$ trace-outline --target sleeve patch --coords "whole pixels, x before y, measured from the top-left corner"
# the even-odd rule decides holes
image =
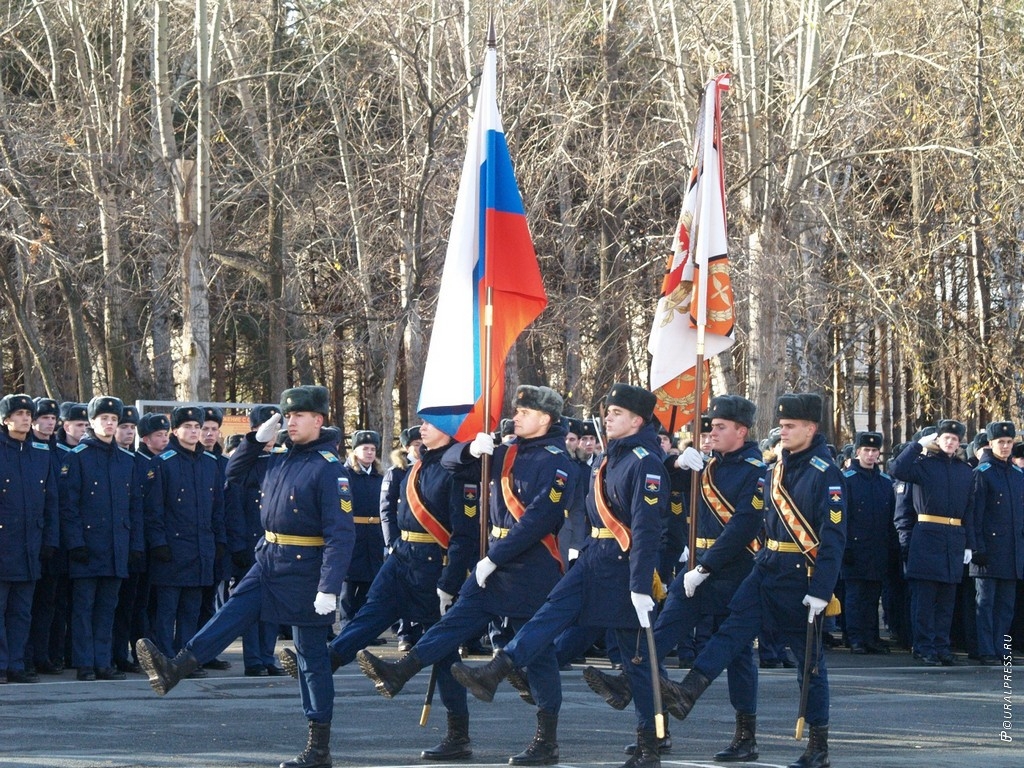
[[[837,485],[838,486],[829,486],[828,492],[831,503],[836,504],[840,503],[842,500],[842,487]]]
[[[478,500],[479,490],[477,485],[473,483],[467,483],[463,485],[463,502],[464,500],[463,511],[467,518],[472,518],[476,516],[478,505]]]
[[[830,513],[830,520],[833,524],[837,525],[841,523],[842,519],[842,510],[831,510]]]
[[[657,474],[646,474],[644,483],[645,491],[652,494],[656,494],[660,491],[661,483],[661,477]]]

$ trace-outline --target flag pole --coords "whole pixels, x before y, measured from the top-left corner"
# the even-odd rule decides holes
[[[703,363],[705,344],[705,320],[702,313],[698,309],[698,316],[696,350],[695,387],[693,418],[691,430],[699,451],[700,443],[701,410],[703,398],[704,376],[704,367]],[[689,513],[689,531],[688,540],[689,554],[688,569],[693,570],[696,566],[696,555],[697,533],[699,513],[699,492],[700,476],[698,470],[691,470]],[[705,286],[704,280],[706,276],[702,275],[701,284]]]
[[[485,258],[485,303],[483,309],[483,321],[484,329],[482,371],[483,397],[483,431],[491,432],[491,370],[493,318],[493,282],[490,274],[491,260],[486,258],[486,254],[481,253],[479,258]],[[487,555],[490,493],[491,455],[484,453],[481,457],[481,472],[479,513],[480,521],[480,541],[479,546],[480,560]],[[496,36],[494,27],[493,12],[488,10],[488,27],[487,48],[496,50]],[[485,246],[490,241],[484,236]]]

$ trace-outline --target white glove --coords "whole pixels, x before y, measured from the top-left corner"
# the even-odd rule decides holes
[[[963,564],[968,566],[971,562],[973,553],[971,549],[965,549],[964,552]]]
[[[685,593],[688,598],[693,597],[697,588],[711,575],[706,572],[702,573],[695,568],[686,572],[684,576],[684,589]]]
[[[937,433],[932,433],[919,438],[918,442],[922,447],[923,451],[927,451],[936,441],[938,437]]]
[[[687,544],[678,560],[679,563],[686,563],[689,559],[689,549]]]
[[[477,434],[475,438],[470,442],[469,449],[470,453],[473,457],[478,458],[483,454],[493,455],[494,446],[494,439],[490,434],[482,432]]]
[[[255,438],[257,442],[265,444],[275,439],[278,433],[282,416],[278,413],[274,413],[270,418],[260,425],[255,434]]]
[[[813,596],[808,594],[803,597],[802,604],[808,607],[808,623],[813,623],[815,617],[824,611],[828,603],[828,601]]]
[[[475,577],[480,588],[485,588],[486,581],[491,574],[497,569],[497,565],[488,557],[485,557],[477,563],[475,569]]]
[[[441,615],[444,615],[448,609],[453,603],[454,599],[454,595],[446,592],[440,588],[436,588],[436,593],[439,599],[439,606]]]
[[[630,597],[638,618],[641,627],[646,628],[651,626],[650,612],[654,610],[655,604],[653,598],[649,595],[641,593],[631,592]]]
[[[579,556],[579,549],[569,548],[568,551],[568,561],[572,561],[576,560]]]
[[[337,607],[337,596],[333,594],[318,592],[314,601],[314,608],[317,614],[322,615],[328,615],[336,611]]]
[[[704,457],[700,452],[692,447],[686,447],[675,461],[675,467],[682,469],[701,470],[704,465]]]

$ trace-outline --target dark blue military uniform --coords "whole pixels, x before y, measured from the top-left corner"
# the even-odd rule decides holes
[[[937,451],[924,455],[921,446],[915,442],[909,444],[888,468],[896,479],[912,484],[912,503],[898,508],[895,524],[907,549],[906,577],[911,583],[911,609],[915,651],[925,659],[951,660],[950,633],[957,584],[962,580],[965,549],[974,549],[972,469],[959,458]],[[921,515],[932,518],[922,522]]]
[[[832,460],[824,436],[816,433],[807,449],[794,453],[784,449],[781,460],[769,468],[764,487],[766,546],[759,551],[752,571],[739,587],[729,605],[730,615],[694,661],[694,669],[712,681],[752,641],[765,622],[771,622],[781,639],[788,643],[797,658],[798,685],[802,684],[804,654],[812,652],[818,673],[811,677],[805,719],[810,726],[827,726],[829,721],[829,691],[825,658],[821,648],[805,648],[808,609],[801,601],[808,595],[827,601],[832,595],[839,573],[846,537],[846,498],[844,478]],[[782,470],[782,484],[819,541],[812,573],[805,556],[797,547],[783,521],[771,491],[773,476]]]
[[[734,509],[732,516],[724,527],[701,492],[699,499],[696,563],[710,571],[710,575],[696,590],[692,598],[686,598],[682,574],[671,583],[665,605],[655,624],[655,635],[659,664],[680,637],[691,632],[702,617],[710,617],[716,631],[728,614],[729,603],[740,584],[750,572],[755,557],[749,548],[761,530],[763,519],[763,484],[766,468],[756,443],[748,440],[739,450],[725,454],[715,452],[702,472],[710,475],[712,483]],[[757,670],[751,642],[728,664],[728,681],[731,704],[738,713],[756,714],[757,696]],[[673,469],[674,482],[688,499],[692,471]]]
[[[498,566],[487,580],[485,588],[479,587],[474,574],[459,588],[459,601],[415,644],[415,651],[423,665],[436,664],[447,658],[466,640],[480,636],[492,620],[507,616],[516,628],[536,612],[560,577],[561,564],[541,540],[557,534],[564,520],[565,497],[574,494],[575,473],[564,446],[565,429],[554,423],[546,434],[538,438],[513,440],[516,451],[511,471],[512,492],[525,507],[525,514],[517,521],[506,505],[501,489],[501,471],[509,445],[500,445],[495,449],[491,464],[490,511],[491,532],[487,557]],[[555,649],[551,646],[534,660],[530,670],[530,687],[538,707],[545,712],[557,713],[562,702]],[[443,466],[462,477],[480,464],[469,453],[468,444],[456,444],[443,457]]]
[[[975,537],[970,575],[975,577],[977,593],[977,632],[978,654],[982,659],[1003,662],[1004,655],[1010,655],[1011,649],[1004,645],[1014,613],[1017,580],[1024,579],[1024,472],[1009,459],[1001,460],[985,449],[973,477],[973,522]]]
[[[150,581],[154,588],[156,602],[153,623],[153,639],[164,655],[173,655],[197,629],[203,587],[213,584],[218,545],[226,546],[222,473],[217,458],[198,444],[194,450],[186,450],[172,434],[167,449],[154,460],[155,474],[145,504],[145,537],[150,553]]]
[[[336,664],[347,665],[385,629],[399,619],[430,626],[437,622],[440,616],[438,589],[456,597],[477,557],[479,546],[478,477],[457,477],[442,466],[441,460],[448,446],[430,450],[422,445],[415,480],[420,498],[431,514],[451,536],[446,550],[430,535],[411,510],[407,485],[413,474],[412,467],[402,478],[396,517],[399,532],[393,544],[393,550],[374,579],[363,606],[330,645]],[[436,665],[438,685],[445,708],[453,715],[467,715],[466,691],[451,678],[450,668],[458,659],[457,649],[453,649]]]
[[[847,502],[848,513],[846,548],[843,559],[842,575],[846,589],[844,611],[846,618],[846,629],[851,647],[867,650],[879,648],[878,608],[883,582],[887,579],[892,553],[893,520],[895,511],[895,497],[892,478],[875,467],[869,470],[862,467],[855,458],[844,473],[848,491]]]
[[[266,532],[257,545],[255,564],[235,588],[227,602],[186,646],[200,664],[215,658],[246,628],[260,620],[293,626],[293,636],[299,656],[300,692],[304,713],[310,722],[327,723],[332,721],[334,690],[327,647],[327,634],[334,621],[334,614],[320,615],[313,610],[317,592],[338,595],[350,560],[355,536],[347,471],[337,455],[338,430],[327,428],[312,442],[297,444],[286,442],[287,451],[270,453],[269,459],[260,459],[264,447],[251,432],[230,457],[227,472],[227,483],[242,483],[258,460],[268,462],[262,485],[261,505],[262,523]]]
[[[25,668],[24,655],[32,618],[32,604],[35,582],[41,575],[40,551],[46,546],[52,552],[58,545],[58,499],[56,473],[52,469],[50,446],[34,439],[31,432],[25,442],[10,437],[5,427],[0,427],[0,670],[23,672]]]
[[[80,670],[110,670],[112,663],[112,636],[114,616],[121,580],[128,577],[129,552],[135,552],[140,558],[144,550],[141,489],[135,481],[135,461],[132,453],[118,446],[115,441],[105,442],[89,433],[68,455],[61,472],[60,486],[61,536],[64,547],[72,554],[69,564],[69,577],[72,583],[72,663]],[[84,548],[84,556],[75,555]]]
[[[385,545],[379,513],[380,496],[383,477],[374,463],[367,469],[353,459],[347,465],[353,501],[353,519],[356,525],[356,540],[351,561],[339,601],[343,620],[351,620],[366,600],[370,585],[383,564]]]
[[[271,454],[263,450],[240,481],[227,483],[225,487],[225,516],[229,550],[231,554],[233,583],[236,587],[255,564],[255,549],[264,532],[261,516],[261,489]],[[268,668],[276,665],[274,654],[279,625],[273,622],[257,621],[242,632],[243,663],[246,669],[254,671],[261,667]],[[274,447],[273,453],[285,453],[285,447]]]
[[[545,603],[504,649],[514,664],[529,668],[531,686],[538,675],[534,671],[535,660],[545,654],[558,634],[571,625],[613,629],[622,654],[623,667],[631,682],[638,727],[654,729],[653,695],[646,643],[641,640],[638,619],[630,597],[631,592],[650,595],[659,558],[663,516],[669,511],[670,480],[663,464],[664,457],[656,429],[648,422],[635,434],[608,442],[603,465],[604,494],[614,518],[630,529],[630,546],[626,552],[612,536],[597,509],[597,498],[593,489],[600,465],[592,474],[592,487],[587,499],[588,521],[591,527],[591,534],[575,566],[554,588]],[[636,665],[630,653],[634,648],[640,660]],[[561,684],[556,671],[553,682]]]

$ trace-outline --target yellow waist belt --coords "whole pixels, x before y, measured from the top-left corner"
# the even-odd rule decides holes
[[[696,546],[699,548],[708,549],[715,543],[716,539],[712,538],[702,538],[698,537],[696,540]]]
[[[281,534],[265,531],[264,537],[267,542],[291,546],[320,547],[325,545],[325,541],[323,537],[315,536],[304,536]]]
[[[961,521],[960,519],[924,514],[919,514],[917,518],[918,522],[926,522],[954,526],[961,526]]]
[[[374,517],[354,516],[353,519],[354,523],[359,524],[380,524],[381,520],[380,516]]]
[[[771,550],[786,553],[801,553],[803,551],[799,545],[794,542],[780,542],[770,538],[766,540],[766,547]]]
[[[599,539],[613,539],[616,537],[610,528],[598,528],[596,527],[591,529],[591,537]]]
[[[401,533],[401,539],[407,541],[415,543],[420,543],[435,544],[437,543],[434,537],[428,533],[412,532],[403,530]]]
[[[498,539],[507,537],[509,535],[510,529],[506,528],[502,528],[497,526],[492,526],[490,532],[491,536]]]

